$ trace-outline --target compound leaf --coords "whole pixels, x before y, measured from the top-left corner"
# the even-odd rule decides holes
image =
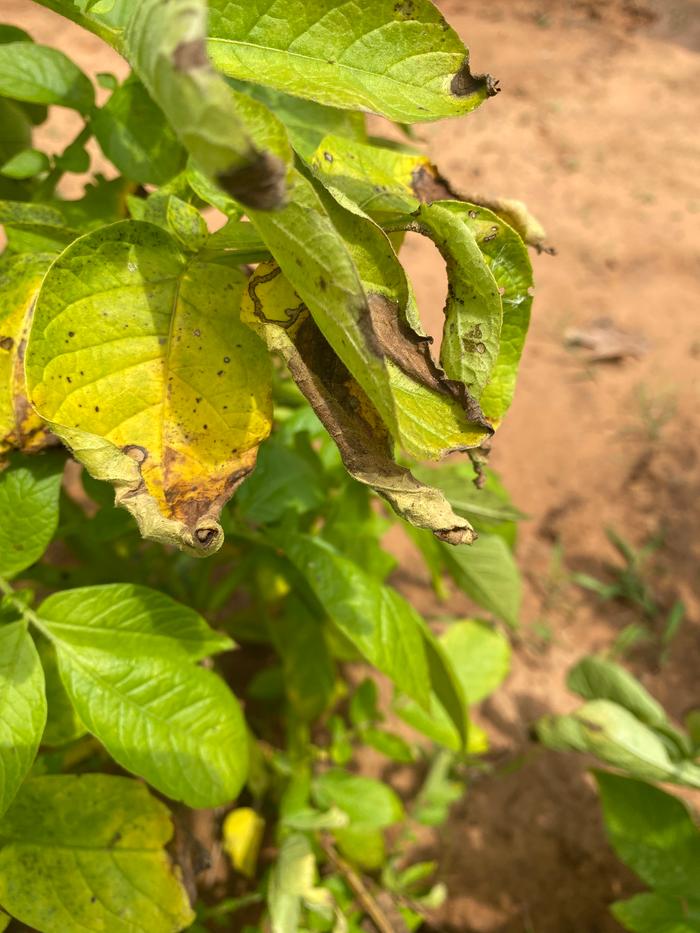
[[[25,783],[0,825],[0,902],[11,915],[40,933],[82,933],[86,930],[108,930],[112,933],[175,933],[188,927],[194,918],[185,889],[163,847],[174,834],[169,812],[141,783],[126,778],[99,774],[44,776]]]
[[[259,442],[268,435],[272,418],[269,361],[264,346],[239,319],[239,303],[246,277],[239,269],[185,254],[169,233],[149,223],[125,221],[98,230],[76,241],[58,258],[43,281],[25,363],[32,403],[96,478],[111,481],[117,489],[117,502],[134,514],[145,537],[178,545],[200,556],[220,548],[224,535],[217,520],[222,507],[253,467]]]
[[[397,121],[410,123],[460,115],[473,109],[497,90],[490,76],[473,76],[469,70],[467,49],[429,0],[377,0],[360,4],[342,0],[323,0],[312,4],[277,0],[215,0],[210,3],[209,51],[216,66],[226,74],[337,107],[374,111]]]
[[[34,644],[22,620],[0,626],[0,816],[8,808],[32,765],[40,742],[46,720],[47,708],[42,667]]]

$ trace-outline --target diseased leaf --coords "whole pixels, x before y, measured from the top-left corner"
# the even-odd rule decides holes
[[[483,488],[477,488],[474,482],[476,474],[470,462],[445,462],[436,467],[416,466],[413,471],[419,479],[440,489],[444,494],[456,512],[472,520],[490,523],[516,522],[526,517],[510,501],[495,477],[494,471],[489,468],[486,483]]]
[[[143,784],[123,777],[90,774],[46,776],[32,779],[23,786],[14,803],[0,823],[0,902],[14,918],[43,933],[82,933],[86,930],[108,930],[112,933],[175,933],[188,927],[194,918],[185,889],[163,848],[174,832],[167,808],[151,796]]]
[[[10,257],[0,263],[0,460],[8,450],[17,449],[26,453],[36,452],[51,443],[51,438],[42,420],[29,403],[24,374],[24,355],[36,297],[53,256],[49,254],[32,253]]]
[[[55,104],[75,109],[86,115],[94,104],[94,90],[88,78],[66,55],[56,49],[26,41],[18,41],[0,44],[0,94],[17,100],[40,104]]]
[[[174,132],[165,119],[161,109],[155,104],[142,84],[137,80],[132,78],[116,89],[106,104],[96,112],[91,122],[92,129],[106,157],[127,177],[142,184],[164,184],[185,167],[186,155]]]
[[[0,625],[0,816],[5,812],[15,796],[34,761],[46,721],[47,709],[44,687],[44,677],[39,657],[24,620]]]
[[[404,692],[426,707],[429,702],[430,681],[420,618],[411,605],[402,599],[396,591],[378,582],[320,538],[311,536],[280,531],[274,539],[284,550],[287,556],[303,575],[326,612],[340,630],[367,660],[390,678]]]
[[[243,319],[265,339],[270,349],[281,353],[293,377],[337,445],[346,468],[354,478],[370,486],[387,500],[395,511],[413,524],[430,529],[440,538],[455,544],[474,539],[469,524],[453,513],[444,497],[436,490],[415,480],[409,471],[394,461],[391,438],[373,403],[334,352],[276,265],[259,266],[249,283],[242,307]]]
[[[470,549],[453,549],[441,545],[442,558],[448,571],[458,586],[478,605],[513,627],[517,628],[522,596],[522,587],[520,575],[508,545],[500,536],[492,534],[482,534]]]
[[[601,760],[642,780],[671,782],[696,788],[700,787],[700,767],[692,761],[673,761],[662,738],[627,710],[610,701],[602,699],[588,702],[572,714],[564,716],[544,716],[537,724],[538,737],[546,745],[557,750],[574,750],[594,754]]]
[[[223,533],[217,519],[223,505],[254,466],[257,446],[269,433],[271,421],[271,391],[268,358],[263,345],[240,321],[238,307],[246,276],[238,269],[186,255],[170,234],[150,224],[127,220],[80,238],[56,260],[42,284],[26,359],[26,372],[33,404],[95,478],[111,481],[117,490],[116,502],[135,515],[144,537],[175,544],[197,555],[213,553],[222,544]]]
[[[53,456],[46,455],[32,460],[14,459],[8,468],[0,472],[0,576],[11,578],[24,571],[41,557],[51,541],[58,524],[58,504],[63,468],[63,458],[57,455]]]
[[[429,0],[375,0],[360,5],[343,0],[324,0],[311,4],[288,5],[281,0],[212,0],[208,47],[216,66],[226,74],[338,107],[373,111],[398,121],[411,123],[467,113],[497,91],[491,76],[473,76],[469,70],[467,49]]]
[[[248,742],[245,724],[237,701],[221,679],[209,670],[184,664],[179,660],[144,656],[132,658],[59,640],[54,636],[61,677],[78,715],[89,731],[99,739],[114,759],[124,768],[142,777],[163,793],[192,807],[212,807],[232,801],[240,791],[248,771]]]
[[[55,593],[44,600],[39,610],[42,620],[53,637],[78,649],[82,647],[96,648],[127,658],[149,656],[183,662],[193,662],[233,647],[231,639],[213,631],[196,611],[153,589],[129,583],[82,587]]]
[[[255,877],[258,856],[263,837],[265,826],[265,821],[256,811],[248,807],[242,807],[230,811],[225,818],[222,825],[222,836],[223,848],[231,860],[233,867],[247,878],[251,879]]]
[[[246,120],[241,115],[233,92],[211,66],[205,45],[208,6],[204,0],[141,0],[133,9],[122,40],[123,51],[152,98],[162,110],[183,144],[206,174],[219,182],[228,193],[246,205],[264,210],[279,206],[284,201],[287,169],[285,160],[252,140]]]
[[[647,884],[662,893],[683,898],[698,894],[698,880],[700,876],[700,831],[682,800],[644,782],[598,770],[595,775],[601,797],[607,833],[618,856]]]

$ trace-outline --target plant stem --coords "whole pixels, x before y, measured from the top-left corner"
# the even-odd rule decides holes
[[[39,630],[48,640],[53,641],[53,637],[38,615],[17,596],[15,590],[7,580],[0,576],[0,592],[6,597],[8,601],[17,611],[21,615],[22,619],[29,623]]]
[[[321,837],[320,843],[323,850],[328,859],[343,876],[354,893],[358,901],[375,926],[379,933],[407,933],[407,928],[399,918],[395,921],[389,918],[354,868],[339,855],[327,838]]]

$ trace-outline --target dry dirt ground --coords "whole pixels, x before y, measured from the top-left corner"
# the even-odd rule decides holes
[[[533,322],[515,403],[497,438],[493,460],[521,509],[530,516],[521,531],[517,556],[526,579],[522,634],[517,639],[513,671],[505,687],[484,706],[482,722],[492,738],[494,773],[474,784],[445,829],[419,840],[423,854],[437,857],[451,896],[433,928],[464,933],[606,933],[617,930],[606,905],[639,886],[608,849],[585,761],[542,751],[529,740],[530,726],[539,714],[573,707],[563,682],[567,668],[584,653],[608,648],[623,629],[640,618],[622,605],[601,603],[567,583],[553,556],[559,552],[566,569],[597,573],[614,556],[603,530],[610,525],[638,545],[660,531],[666,541],[655,559],[652,582],[664,607],[681,598],[688,615],[662,669],[657,648],[649,644],[628,656],[633,668],[676,717],[700,701],[697,673],[700,668],[700,536],[700,319],[697,295],[700,237],[700,113],[697,100],[700,72],[700,3],[694,0],[659,0],[658,4],[606,0],[443,0],[440,6],[471,48],[473,67],[499,77],[503,93],[463,121],[447,122],[420,131],[444,173],[464,192],[496,193],[525,200],[545,225],[559,255],[535,257],[537,286]],[[2,0],[2,17],[28,29],[36,39],[60,45],[90,72],[121,68],[102,45],[25,0]],[[650,352],[638,360],[591,365],[565,347],[564,332],[604,317],[647,340]],[[411,238],[405,251],[428,323],[439,321],[445,277],[431,248]],[[423,580],[404,569],[396,580],[426,613],[463,611],[459,602],[437,609]],[[45,141],[65,139],[71,127],[50,123]]]

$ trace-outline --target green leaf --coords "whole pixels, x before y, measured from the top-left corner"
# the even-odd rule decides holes
[[[196,661],[233,647],[231,639],[212,630],[198,613],[158,591],[137,584],[126,583],[83,587],[52,594],[44,601],[38,611],[44,624],[54,638],[77,649],[84,647],[95,648],[126,658],[153,657],[179,662]]]
[[[320,603],[335,624],[369,662],[386,675],[404,692],[423,705],[428,705],[430,682],[420,618],[414,609],[394,590],[382,585],[320,538],[292,533],[281,533],[274,538],[298,570],[303,574]]]
[[[700,767],[688,761],[675,762],[671,759],[666,744],[659,735],[641,722],[629,711],[607,700],[595,700],[585,704],[573,714],[565,716],[545,716],[537,723],[537,734],[544,744],[557,750],[573,750],[592,753],[605,762],[643,780],[670,782],[698,788],[700,784]]]
[[[700,900],[689,901],[657,894],[648,893],[635,896],[625,901],[621,901],[612,905],[611,911],[615,917],[625,928],[633,933],[700,933]]]
[[[322,466],[317,455],[309,445],[303,443],[301,439],[291,444],[278,437],[273,437],[261,446],[255,471],[236,497],[236,504],[241,515],[249,521],[259,524],[269,524],[280,520],[286,512],[291,511],[299,514],[321,508],[326,500],[326,493],[324,489]]]
[[[231,80],[233,86],[265,104],[285,126],[294,149],[305,159],[310,159],[324,137],[329,133],[341,138],[366,140],[365,119],[363,114],[352,112],[331,107],[255,84]]]
[[[369,678],[365,678],[356,689],[351,698],[349,709],[350,720],[354,726],[361,726],[379,721],[383,718],[378,705],[378,689],[375,681]]]
[[[59,105],[74,109],[86,115],[94,105],[94,89],[88,78],[68,57],[58,50],[26,41],[17,41],[0,45],[0,94],[17,100],[40,104]]]
[[[20,151],[14,155],[0,167],[0,173],[6,177],[17,179],[24,179],[31,178],[47,170],[50,164],[47,156],[43,152],[30,148]]]
[[[464,620],[450,625],[440,639],[442,646],[458,677],[470,706],[479,703],[497,689],[507,676],[510,669],[511,651],[509,642],[501,633],[485,623],[475,620]]]
[[[500,536],[483,533],[470,549],[441,546],[442,556],[447,569],[459,588],[469,596],[474,602],[511,626],[517,628],[522,594],[521,579],[509,547]]]
[[[0,97],[0,164],[5,163],[15,155],[31,146],[32,132],[31,123],[19,104]],[[3,192],[0,196],[7,197]]]
[[[25,255],[12,256],[0,262],[0,462],[8,450],[17,449],[27,453],[36,452],[51,442],[43,422],[29,403],[24,370],[24,354],[36,297],[44,276],[53,256],[45,253],[30,253]]]
[[[63,469],[63,457],[49,455],[28,461],[17,459],[6,469],[0,473],[0,576],[13,577],[25,570],[40,559],[52,539],[58,524],[58,502]]]
[[[418,466],[412,470],[419,480],[439,488],[445,495],[453,509],[459,514],[472,519],[495,523],[519,521],[525,517],[501,492],[492,486],[493,471],[489,468],[487,483],[484,488],[477,488],[474,483],[475,473],[471,464],[466,462],[446,462],[436,467]]]
[[[142,184],[163,185],[184,168],[186,158],[184,149],[180,145],[174,132],[165,119],[161,110],[153,101],[144,87],[138,80],[130,79],[116,89],[104,107],[98,110],[92,119],[91,126],[105,156],[127,177]]]
[[[185,890],[163,847],[172,838],[173,828],[167,808],[151,796],[141,783],[120,777],[92,774],[37,777],[25,784],[0,825],[0,902],[13,917],[42,933],[82,933],[86,930],[108,930],[112,933],[175,933],[188,927],[194,918]]]
[[[131,659],[109,652],[81,647],[57,640],[55,644],[63,682],[79,717],[122,767],[142,777],[163,793],[192,807],[210,807],[228,803],[236,797],[245,781],[248,765],[248,741],[243,717],[236,699],[221,679],[210,671],[165,658],[145,657]]]
[[[478,734],[470,735],[475,728],[467,723],[467,706],[478,703],[495,690],[506,677],[510,668],[510,645],[505,637],[485,624],[474,620],[466,620],[451,625],[439,640],[442,655],[449,660],[450,669],[454,672],[462,698],[463,720],[464,724],[460,730],[453,711],[449,717],[446,710],[451,709],[437,690],[433,699],[433,708],[430,714],[405,698],[399,698],[395,703],[395,710],[401,718],[414,728],[446,748],[458,752],[464,749],[474,753],[482,750],[477,745]]]
[[[686,898],[698,895],[698,880],[700,876],[700,831],[683,802],[677,798],[641,781],[596,770],[595,775],[601,797],[606,828],[610,841],[618,856],[647,884],[665,894]]]
[[[24,622],[19,621],[0,625],[0,816],[8,808],[32,765],[39,745],[46,720],[47,708],[44,690],[44,677],[38,654]]]
[[[160,107],[182,143],[206,174],[217,180],[228,193],[246,205],[264,210],[279,206],[285,199],[287,159],[264,148],[259,148],[251,137],[247,120],[241,114],[241,102],[209,63],[205,46],[207,7],[205,0],[143,0],[134,6],[123,37],[124,53],[156,104]]]
[[[609,700],[627,709],[642,722],[653,727],[667,727],[668,720],[662,706],[650,695],[638,680],[622,667],[604,658],[589,656],[584,658],[571,669],[567,677],[567,686],[571,691],[588,700],[604,699]]]
[[[332,769],[317,776],[313,783],[313,794],[317,805],[324,809],[334,806],[347,814],[354,829],[382,829],[397,823],[403,818],[404,812],[400,799],[388,785],[373,779],[357,775],[338,769]]]
[[[362,730],[362,741],[366,744],[392,760],[403,763],[412,763],[415,759],[414,749],[404,739],[393,733],[371,727]]]
[[[200,556],[215,552],[224,540],[218,517],[223,506],[254,465],[258,443],[269,433],[271,422],[271,391],[269,358],[260,340],[240,321],[238,305],[246,280],[241,269],[187,255],[171,235],[150,223],[127,221],[102,228],[74,242],[54,263],[43,281],[26,358],[27,379],[33,404],[94,477],[112,482],[117,490],[116,502],[134,514],[145,537],[176,545]]]
[[[269,630],[272,643],[282,660],[286,695],[297,716],[306,721],[313,721],[327,709],[333,696],[335,684],[335,669],[325,637],[323,620],[311,613],[302,601],[292,594],[285,603],[283,611],[270,619]]]
[[[233,77],[264,84],[286,92],[334,106],[378,112],[394,120],[410,123],[460,115],[473,109],[497,90],[489,76],[473,76],[469,71],[467,49],[429,0],[402,2],[375,0],[370,4],[354,5],[345,0],[329,0],[290,7],[281,0],[214,0],[210,4],[209,51],[217,68]]]
[[[53,747],[64,745],[85,735],[87,730],[77,715],[67,694],[60,676],[55,648],[49,640],[40,635],[35,640],[44,674],[47,709],[46,723],[41,741],[42,745]]]

